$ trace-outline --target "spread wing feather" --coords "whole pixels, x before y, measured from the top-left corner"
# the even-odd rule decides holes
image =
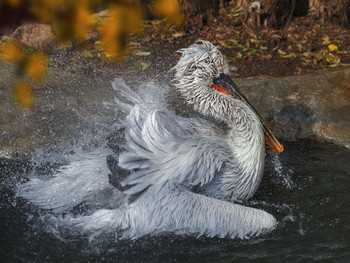
[[[211,181],[217,173],[221,170],[223,166],[231,158],[231,151],[225,140],[217,136],[219,131],[208,123],[194,119],[189,120],[164,111],[156,110],[151,111],[147,114],[143,114],[140,107],[135,107],[129,116],[126,131],[126,137],[132,150],[129,152],[122,153],[119,157],[119,166],[126,169],[135,171],[122,182],[122,186],[129,186],[130,188],[124,192],[131,195],[136,194],[152,185],[165,183],[170,180],[174,180],[178,183],[187,182],[192,185],[204,185]],[[140,117],[146,115],[144,122]]]

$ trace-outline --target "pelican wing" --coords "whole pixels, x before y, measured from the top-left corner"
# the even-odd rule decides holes
[[[137,238],[149,234],[155,234],[163,232],[175,231],[177,233],[195,234],[199,236],[204,235],[211,237],[217,236],[222,237],[231,237],[248,238],[273,229],[277,224],[276,218],[264,211],[254,208],[246,207],[191,192],[183,188],[170,182],[163,185],[153,185],[149,190],[144,193],[143,198],[137,199],[133,205],[122,208],[111,210],[102,209],[97,211],[91,215],[74,218],[66,217],[70,222],[79,226],[84,230],[92,233],[91,238],[103,232],[115,232],[117,230],[123,230],[122,234],[122,238]]]
[[[108,170],[104,157],[110,152],[105,149],[96,149],[95,151],[89,152],[82,152],[78,151],[70,156],[71,161],[69,164],[62,166],[50,180],[41,180],[37,178],[32,179],[26,183],[22,184],[19,189],[19,196],[27,199],[44,209],[50,209],[57,214],[71,209],[82,202],[93,203],[97,206],[109,206],[121,198],[122,194],[114,189],[108,182],[107,174]]]
[[[227,143],[222,139],[216,136],[219,132],[206,122],[195,119],[190,119],[179,117],[169,112],[155,110],[148,113],[144,121],[142,121],[140,108],[136,107],[129,116],[126,135],[131,151],[122,153],[119,157],[119,166],[126,169],[135,171],[122,182],[122,186],[129,186],[130,188],[124,192],[131,195],[142,191],[152,185],[159,184],[163,184],[170,180],[174,180],[178,183],[188,182],[191,185],[203,185],[211,181],[214,177],[222,168],[225,162],[231,159],[231,151]]]

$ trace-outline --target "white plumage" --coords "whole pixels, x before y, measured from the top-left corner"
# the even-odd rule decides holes
[[[204,116],[211,117],[226,124],[229,130],[224,131],[215,124],[201,118],[186,118],[178,116],[167,110],[135,105],[130,112],[125,123],[125,144],[121,153],[116,156],[119,170],[129,171],[130,174],[119,183],[123,188],[123,194],[108,183],[107,165],[94,159],[83,166],[74,161],[51,180],[46,182],[36,179],[23,185],[20,195],[43,208],[59,212],[67,210],[80,202],[93,199],[92,196],[104,193],[104,202],[99,201],[99,207],[92,215],[69,217],[65,220],[95,235],[101,232],[119,231],[123,237],[135,238],[148,234],[168,232],[213,236],[246,238],[274,228],[277,223],[275,217],[261,210],[247,207],[234,203],[250,198],[256,191],[261,181],[264,164],[264,132],[259,118],[249,106],[233,94],[228,95],[213,88],[213,80],[224,73],[228,73],[228,64],[218,49],[209,42],[200,41],[188,48],[180,50],[182,57],[174,69],[173,85],[181,94],[187,103]],[[116,208],[111,206],[111,200],[125,200]],[[71,169],[70,176],[64,174]],[[72,169],[78,165],[79,171]],[[104,157],[93,155],[96,159]],[[62,190],[59,186],[66,186]],[[87,170],[89,175],[84,175]]]

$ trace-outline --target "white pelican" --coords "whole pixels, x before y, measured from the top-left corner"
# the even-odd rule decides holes
[[[110,185],[106,175],[91,174],[84,177],[83,170],[92,170],[96,163],[97,154],[88,165],[74,164],[78,171],[74,176],[57,176],[49,181],[31,180],[23,186],[20,195],[44,208],[59,212],[66,211],[104,188],[104,199],[116,200],[116,192],[120,193],[117,198],[125,200],[116,207],[111,208],[110,201],[90,215],[71,217],[66,220],[94,234],[104,231],[122,233],[122,237],[135,238],[145,235],[166,232],[225,237],[247,238],[273,229],[278,222],[270,213],[254,208],[246,207],[237,203],[248,199],[256,192],[263,174],[265,150],[264,140],[277,151],[283,151],[283,146],[278,142],[249,102],[238,90],[234,83],[228,76],[229,69],[227,61],[215,46],[206,41],[199,41],[189,47],[180,50],[182,57],[174,68],[174,86],[181,94],[184,100],[202,115],[224,122],[228,128],[226,132],[220,129],[216,124],[202,118],[186,118],[178,116],[169,111],[135,106],[129,114],[123,132],[125,136],[123,150],[115,156],[108,156],[107,161],[112,174],[109,179],[117,188]],[[116,188],[122,189],[122,195]]]

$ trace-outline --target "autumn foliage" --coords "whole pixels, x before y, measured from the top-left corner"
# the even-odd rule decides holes
[[[48,23],[52,25],[57,41],[61,42],[70,41],[78,44],[83,42],[88,38],[88,34],[93,31],[99,32],[100,40],[98,41],[105,56],[111,58],[119,58],[125,55],[126,51],[125,44],[125,40],[127,36],[136,32],[142,30],[143,10],[140,1],[136,0],[120,0],[116,1],[106,0],[83,0],[79,1],[73,0],[5,0],[6,4],[14,8],[19,7],[22,2],[28,4],[29,8],[29,12],[39,23]],[[47,59],[43,53],[39,52],[32,52],[26,53],[23,47],[13,40],[10,40],[0,43],[0,55],[2,59],[15,65],[18,80],[13,92],[15,100],[23,107],[28,108],[34,105],[32,94],[32,88],[24,80],[26,76],[36,81],[44,80],[47,69]],[[179,27],[183,21],[183,16],[181,13],[178,0],[156,0],[153,9],[156,15],[164,18]],[[94,14],[101,10],[106,10],[107,15],[105,19],[100,19]]]

